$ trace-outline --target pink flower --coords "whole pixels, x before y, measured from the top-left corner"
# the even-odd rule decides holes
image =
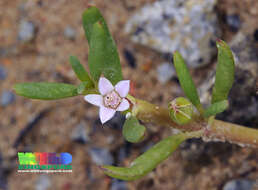
[[[98,85],[98,87],[100,94],[90,94],[85,96],[84,99],[88,102],[92,104],[100,107],[99,115],[101,123],[103,124],[109,120],[113,117],[116,111],[124,111],[130,108],[128,107],[130,106],[128,100],[127,101],[125,97],[126,97],[129,91],[130,85],[130,81],[128,80],[123,80],[119,82],[113,88],[113,86],[109,80],[103,77],[100,77]]]

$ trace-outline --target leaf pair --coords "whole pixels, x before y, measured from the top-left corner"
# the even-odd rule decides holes
[[[123,79],[122,78],[122,74],[119,57],[116,46],[108,30],[108,28],[99,10],[95,7],[91,7],[85,11],[82,18],[83,22],[83,27],[85,31],[85,34],[89,44],[89,58],[88,62],[91,76],[91,78],[79,61],[75,56],[70,56],[70,62],[73,69],[77,77],[83,82],[77,87],[71,84],[57,83],[23,83],[17,84],[13,87],[17,94],[23,96],[34,99],[52,100],[70,97],[89,93],[95,89],[100,76],[102,74],[114,84]]]
[[[179,79],[180,84],[186,96],[196,107],[202,116],[209,117],[217,114],[224,111],[228,106],[228,102],[226,101],[234,80],[234,61],[232,53],[228,45],[224,41],[220,40],[216,42],[218,50],[218,63],[216,71],[216,76],[215,83],[212,94],[212,105],[206,110],[204,110],[199,98],[198,93],[188,69],[180,53],[175,52],[173,56],[174,65]]]
[[[89,51],[89,58],[88,62],[90,70],[91,75],[94,81],[98,81],[101,74],[111,81],[113,85],[123,79],[122,74],[119,56],[117,50],[116,46],[112,37],[109,31],[106,23],[99,10],[95,7],[91,7],[85,11],[83,15],[83,25],[85,32],[89,45],[90,50]]]

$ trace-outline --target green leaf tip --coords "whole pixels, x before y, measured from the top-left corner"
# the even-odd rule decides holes
[[[94,84],[92,80],[90,78],[87,72],[83,66],[80,62],[77,57],[73,56],[70,56],[69,60],[72,67],[76,75],[79,79],[80,80],[84,82],[86,82],[86,81],[90,84],[91,84],[93,88]]]
[[[185,139],[189,138],[190,137],[184,134],[185,133],[181,133],[176,135],[168,137],[162,140],[147,151],[141,155],[133,161],[130,167],[121,167],[111,166],[105,165],[107,166],[101,166],[101,168],[105,174],[111,177],[112,177],[123,180],[135,180],[140,178],[144,176],[151,171],[160,163],[166,159],[172,154]]]
[[[226,100],[231,89],[234,81],[234,75],[235,69],[234,58],[232,52],[227,44],[227,43],[222,40],[217,40],[216,44],[218,49],[218,62],[216,70],[216,75],[215,82],[212,93],[212,103],[213,103],[221,101]]]
[[[213,116],[224,111],[228,108],[229,104],[227,100],[223,100],[223,101],[216,102],[207,108],[204,113],[204,117],[207,118],[211,116]]]
[[[104,19],[101,14],[98,8],[93,5],[89,5],[87,9],[84,12],[82,16],[83,27],[85,32],[86,37],[89,43],[90,43],[91,34],[93,25],[100,20],[104,21],[105,23]]]
[[[135,143],[140,142],[144,137],[146,129],[143,125],[140,124],[138,120],[135,116],[132,116],[127,119],[126,120],[123,127],[123,132],[122,130],[123,135],[128,142]]]
[[[175,51],[173,55],[173,61],[180,84],[187,98],[191,101],[193,105],[195,105],[198,110],[202,113],[203,109],[201,104],[200,101],[198,93],[196,88],[189,71],[185,63],[183,58],[179,52],[177,51]]]
[[[111,81],[114,86],[118,82],[123,79],[119,56],[115,43],[108,29],[108,27],[99,9],[93,6],[84,11],[82,18],[83,22],[83,27],[85,31],[85,34],[89,44],[90,49],[88,62],[90,71],[92,78],[96,83],[101,75],[102,74]]]
[[[53,100],[65,98],[76,96],[78,95],[76,86],[70,84],[60,83],[49,83],[43,82],[37,83],[33,82],[35,83],[23,83],[15,84],[14,87],[13,87],[17,95],[18,95],[33,99],[49,100]]]

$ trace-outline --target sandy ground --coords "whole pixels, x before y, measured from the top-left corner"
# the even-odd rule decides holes
[[[160,84],[157,79],[156,66],[164,61],[161,55],[147,48],[132,43],[123,31],[124,24],[137,9],[146,3],[154,1],[141,0],[137,1],[121,0],[105,1],[101,0],[89,1],[70,1],[66,0],[54,1],[49,0],[35,1],[1,0],[0,5],[0,48],[9,50],[5,55],[0,57],[0,64],[4,66],[8,72],[8,76],[4,81],[0,81],[0,94],[5,90],[10,90],[14,83],[21,82],[43,81],[54,82],[65,82],[75,84],[79,84],[69,64],[68,60],[70,55],[76,55],[85,66],[87,64],[88,48],[81,22],[81,16],[88,4],[94,4],[98,6],[106,19],[118,47],[122,64],[124,77],[132,81],[134,88],[134,95],[160,105],[166,106],[167,102],[175,97],[183,94],[176,80],[172,80],[165,84]],[[97,108],[89,105],[79,96],[73,98],[51,102],[26,99],[17,95],[15,101],[6,107],[0,107],[0,152],[3,158],[2,164],[5,169],[4,177],[8,183],[8,189],[34,189],[39,179],[40,174],[23,174],[17,173],[17,151],[46,152],[70,152],[73,156],[73,174],[47,174],[51,184],[48,189],[110,189],[112,180],[104,175],[92,161],[88,151],[90,147],[98,147],[107,148],[112,154],[116,156],[120,147],[125,146],[120,127],[102,127],[98,121]],[[204,190],[221,189],[228,180],[242,178],[258,180],[257,151],[249,148],[242,148],[225,143],[203,143],[195,140],[193,143],[187,142],[172,156],[144,178],[127,184],[128,189],[175,189],[190,190],[197,189]],[[221,26],[223,30],[223,39],[230,40],[234,34],[223,22],[223,14],[238,13],[243,23],[242,28],[246,33],[252,33],[257,23],[258,2],[246,0],[242,2],[221,0],[217,9],[221,19]],[[130,154],[121,162],[116,163],[120,165],[129,165],[130,161],[140,154],[145,144],[155,142],[171,133],[171,130],[156,126],[150,126],[147,140],[140,144],[131,146]],[[19,21],[24,19],[33,22],[37,29],[36,37],[32,42],[23,44],[17,40]],[[90,142],[83,145],[73,142],[70,137],[74,127],[83,122],[90,134]],[[47,111],[31,130],[27,132],[24,139],[14,148],[14,144],[21,131],[36,117],[41,113]],[[194,79],[198,85],[206,76],[207,70],[214,68],[214,63],[206,67],[192,71]],[[127,64],[123,54],[125,48],[132,51],[137,61],[137,67],[133,68]],[[71,40],[64,36],[64,31],[67,26],[72,27],[76,33],[75,39]]]

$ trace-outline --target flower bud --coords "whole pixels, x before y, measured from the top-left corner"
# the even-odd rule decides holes
[[[169,103],[169,113],[172,120],[178,124],[181,125],[189,123],[192,119],[193,111],[193,106],[191,102],[187,99],[182,97],[178,97]]]

